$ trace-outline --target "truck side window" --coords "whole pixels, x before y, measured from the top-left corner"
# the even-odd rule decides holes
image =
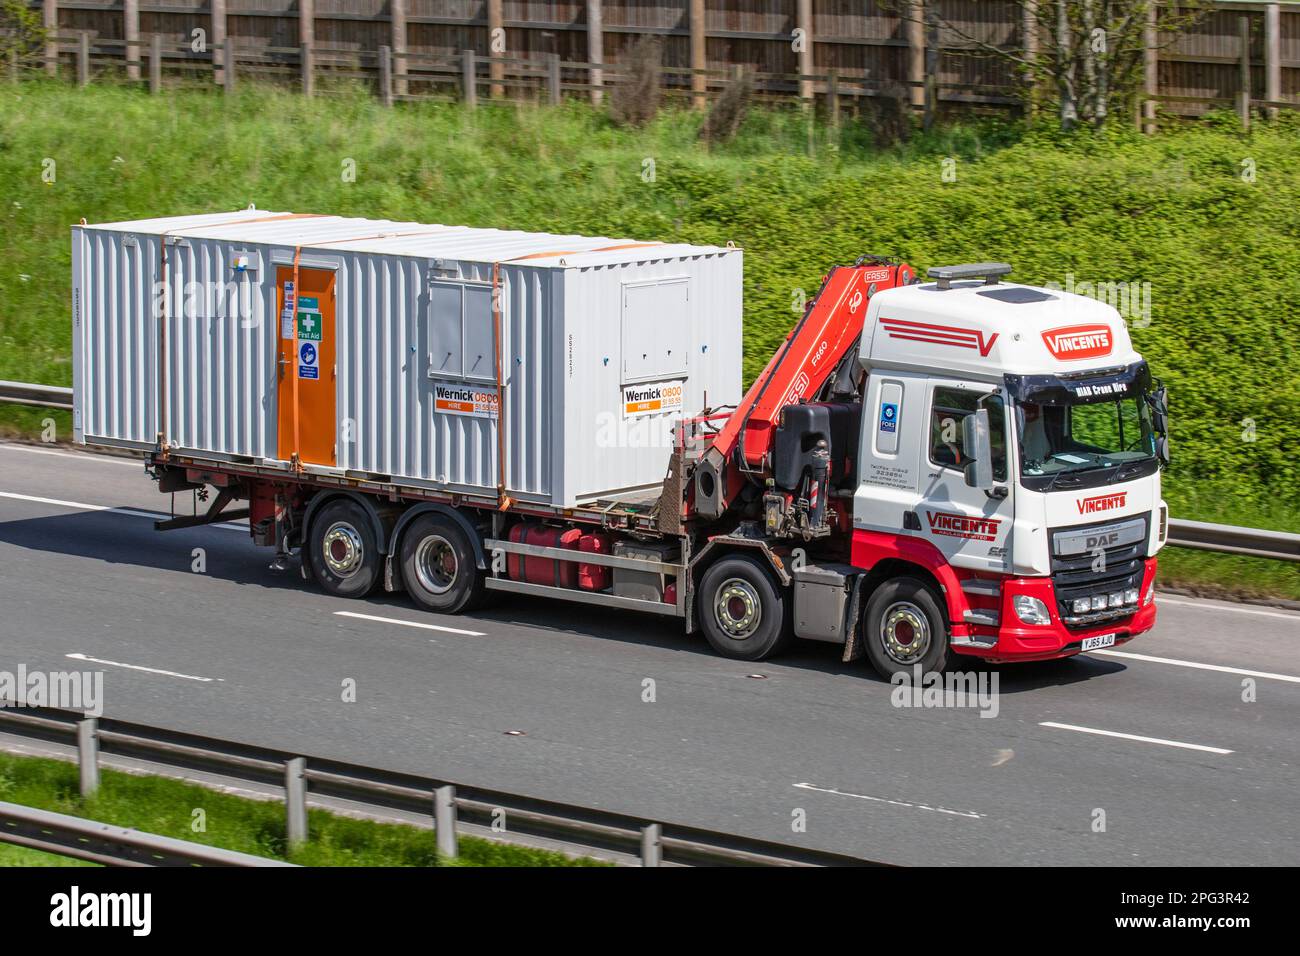
[[[1005,481],[1007,474],[1005,416],[1003,401],[997,393],[978,394],[968,390],[943,387],[935,387],[931,406],[929,456],[931,462],[938,466],[960,470],[968,460],[962,447],[962,425],[964,418],[982,405],[989,412],[994,480]]]

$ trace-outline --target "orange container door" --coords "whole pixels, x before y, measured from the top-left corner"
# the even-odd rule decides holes
[[[294,289],[294,269],[280,266],[277,270],[278,411],[277,457],[288,461],[296,452],[302,463],[336,466],[336,276],[333,270],[299,268],[298,289]]]

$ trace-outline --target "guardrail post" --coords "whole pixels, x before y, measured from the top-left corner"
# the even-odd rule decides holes
[[[446,785],[434,789],[435,832],[437,853],[442,859],[453,859],[458,858],[457,817],[454,786]]]
[[[87,718],[77,722],[77,733],[79,776],[79,790],[82,798],[92,797],[99,789],[97,718]]]
[[[462,96],[464,104],[471,109],[476,108],[477,101],[476,53],[472,50],[463,50],[462,55]]]
[[[646,867],[658,867],[662,865],[661,824],[650,824],[642,828],[641,835],[641,866]]]
[[[561,102],[561,62],[558,54],[550,53],[547,59],[547,71],[549,102],[551,106],[558,106]]]
[[[303,95],[309,97],[314,95],[314,53],[312,43],[302,43],[300,49],[301,86]]]
[[[155,33],[151,36],[149,58],[149,84],[151,94],[157,95],[161,92],[162,70],[161,36]]]
[[[391,48],[386,45],[380,45],[378,49],[378,81],[381,104],[386,107],[391,107],[393,103],[393,96],[391,62]]]
[[[291,849],[306,842],[308,834],[307,829],[306,800],[307,782],[305,776],[305,758],[296,757],[286,761],[285,767],[286,818],[287,841]]]
[[[77,58],[77,80],[80,87],[88,87],[90,80],[90,54],[89,33],[83,30],[79,36]]]

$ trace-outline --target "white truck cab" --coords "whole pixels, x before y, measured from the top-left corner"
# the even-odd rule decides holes
[[[871,297],[858,357],[867,377],[864,394],[858,487],[853,504],[853,565],[868,569],[899,560],[922,564],[939,583],[950,614],[952,650],[995,660],[1045,659],[1123,643],[1154,625],[1155,556],[1166,539],[1167,510],[1160,493],[1160,466],[1167,455],[1165,398],[1131,341],[1126,322],[1112,306],[1077,294],[998,281],[1010,268],[1000,263],[931,269],[934,280],[881,291]],[[920,642],[885,637],[895,666],[922,661]]]

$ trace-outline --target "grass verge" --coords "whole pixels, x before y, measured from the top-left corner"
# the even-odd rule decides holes
[[[223,793],[183,781],[102,770],[100,791],[95,797],[83,800],[79,795],[77,766],[58,760],[0,753],[0,800],[94,820],[156,834],[310,866],[499,866],[508,867],[597,866],[606,864],[588,859],[575,859],[559,853],[509,845],[471,837],[460,837],[458,860],[445,860],[436,855],[433,832],[408,825],[355,819],[316,809],[308,809],[310,842],[292,851],[287,848],[283,805],[277,801],[258,801]],[[0,843],[0,866],[48,866],[72,861]],[[202,821],[204,830],[195,831],[196,821]]]

